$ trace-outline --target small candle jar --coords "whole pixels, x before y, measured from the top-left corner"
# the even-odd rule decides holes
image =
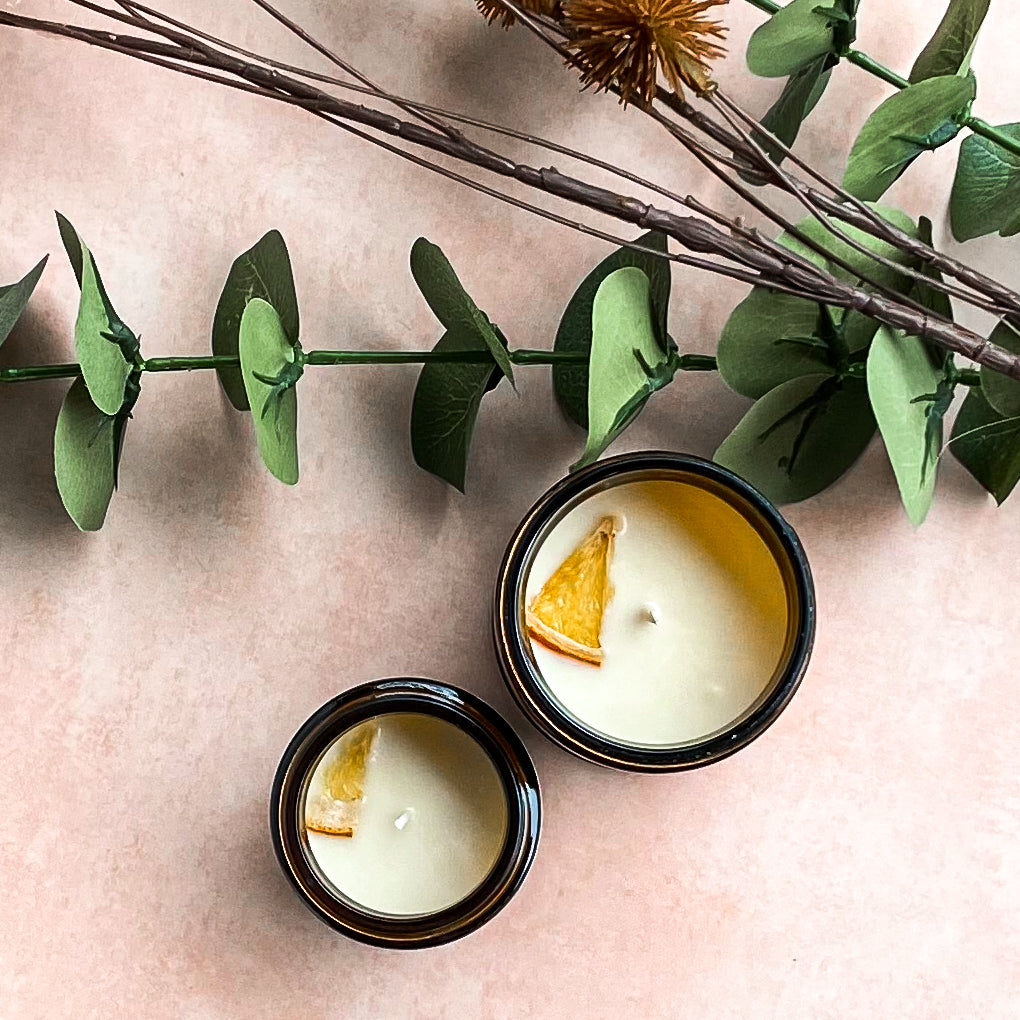
[[[564,479],[547,492],[524,518],[510,542],[499,573],[494,604],[494,636],[500,666],[511,693],[529,719],[554,742],[587,761],[628,771],[667,772],[702,766],[726,757],[756,738],[775,720],[796,691],[809,659],[815,627],[815,602],[809,566],[797,535],[770,502],[735,474],[698,457],[651,451],[606,459]],[[586,662],[565,639],[555,651],[529,609],[559,566],[601,530],[609,536],[607,600],[601,622],[601,648]],[[544,601],[555,609],[573,598],[570,586]],[[592,568],[571,560],[580,586]]]
[[[504,907],[524,880],[536,852],[540,826],[540,797],[536,771],[522,742],[495,710],[463,690],[426,679],[402,678],[369,682],[339,695],[309,718],[290,742],[277,771],[271,794],[271,834],[280,866],[305,903],[328,926],[358,941],[391,948],[417,948],[444,944],[474,931]]]

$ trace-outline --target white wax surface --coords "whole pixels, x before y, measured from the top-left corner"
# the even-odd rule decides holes
[[[490,758],[477,742],[452,723],[424,714],[396,713],[379,716],[379,731],[367,767],[360,816],[352,838],[307,832],[311,853],[328,880],[356,903],[378,912],[407,915],[430,913],[449,907],[471,893],[488,874],[502,850],[507,826],[507,805],[501,780]],[[310,788],[317,786],[314,775]]]
[[[625,522],[616,539],[609,574],[614,593],[605,613],[601,638],[605,659],[600,667],[580,662],[531,640],[533,659],[555,698],[573,715],[592,728],[623,742],[665,745],[701,738],[729,724],[753,703],[771,679],[784,650],[788,615],[786,594],[779,567],[758,533],[725,501],[700,487],[677,481],[628,482],[595,494],[571,510],[551,531],[537,552],[525,586],[528,601],[604,514],[614,514]]]

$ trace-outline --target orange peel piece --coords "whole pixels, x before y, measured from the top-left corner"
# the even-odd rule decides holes
[[[305,829],[331,835],[353,837],[359,818],[364,795],[364,784],[369,762],[379,731],[378,720],[370,719],[341,735],[327,751],[317,767],[310,782],[305,807]]]
[[[594,527],[548,579],[526,609],[525,622],[530,635],[552,649],[574,658],[596,665],[601,665],[603,658],[600,636],[605,609],[613,594],[608,574],[616,534],[620,527],[620,521],[611,514],[600,518]]]

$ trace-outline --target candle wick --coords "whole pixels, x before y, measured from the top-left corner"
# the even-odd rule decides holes
[[[648,603],[643,606],[640,614],[643,621],[656,625],[659,623],[661,614],[658,606],[654,603]]]

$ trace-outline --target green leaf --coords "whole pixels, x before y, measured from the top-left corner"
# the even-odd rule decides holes
[[[1000,506],[1010,494],[1020,478],[1020,419],[1014,420],[998,414],[978,388],[971,388],[962,406],[955,422],[949,446],[956,458],[993,497]]]
[[[469,330],[474,332],[483,340],[503,374],[514,384],[513,367],[507,350],[486,314],[480,310],[465,290],[441,248],[420,236],[413,244],[410,257],[412,275],[431,309],[445,329],[462,334]]]
[[[975,83],[972,76],[949,75],[931,78],[909,86],[885,100],[866,121],[852,148],[842,184],[844,188],[863,200],[878,200],[921,152],[935,149],[951,140],[960,130],[959,122],[975,97]]]
[[[996,412],[1005,417],[1012,417],[1020,415],[1020,382],[1000,373],[983,366],[980,370],[981,388],[986,399]],[[1001,320],[988,339],[1014,354],[1020,354],[1020,332],[1006,321]]]
[[[854,281],[866,275],[877,283],[895,289],[906,287],[906,278],[894,270],[876,263],[872,257],[863,253],[832,233],[815,217],[806,217],[797,224],[799,230],[833,256],[839,258],[851,267],[851,273],[831,262],[824,266],[841,280]],[[904,265],[911,265],[914,260],[909,254],[851,225],[826,217],[827,221],[832,223],[845,234],[874,254]],[[906,213],[893,206],[868,202],[868,206],[889,223],[913,237],[918,237],[918,227]],[[777,239],[783,244],[817,263],[820,259],[798,240],[785,233]]]
[[[802,376],[783,383],[758,400],[716,451],[714,461],[742,476],[775,503],[788,503],[803,500],[820,492],[839,478],[861,454],[874,434],[875,424],[864,381],[852,378],[841,381],[832,375],[815,374]]]
[[[664,350],[667,345],[667,323],[671,281],[671,262],[666,258],[624,247],[612,253],[587,275],[568,302],[558,327],[554,347],[557,352],[583,353],[589,359],[592,345],[592,309],[599,286],[612,273],[622,268],[633,267],[642,270],[649,279],[657,336]],[[588,400],[589,368],[587,364],[554,366],[552,374],[555,393],[561,408],[568,418],[583,428],[588,429]],[[668,238],[663,234],[651,231],[637,238],[635,243],[664,253],[668,252]]]
[[[877,332],[868,354],[867,369],[868,390],[873,410],[891,462],[904,506],[912,523],[917,527],[924,521],[933,500],[938,461],[942,446],[943,418],[952,400],[953,386],[945,380],[941,365],[937,364],[923,341],[883,326]]]
[[[83,287],[85,272],[85,255],[89,254],[88,249],[71,223],[60,213],[56,211],[59,231],[80,288]],[[94,259],[90,256],[92,263],[92,272],[112,331],[115,335],[115,342],[130,348],[137,349],[137,338],[119,317],[111,302]]]
[[[82,298],[78,308],[78,319],[74,323],[74,348],[82,367],[82,374],[96,407],[105,414],[116,415],[123,403],[127,376],[131,375],[133,365],[125,357],[120,341],[130,350],[138,348],[138,341],[113,310],[91,253],[84,243],[80,243],[79,250],[82,260]]]
[[[81,297],[75,328],[75,345],[84,380],[97,407],[106,414],[115,416],[123,404],[126,384],[132,368],[115,339],[116,323],[111,321],[90,252],[83,243],[81,247],[83,265]]]
[[[253,298],[247,303],[241,318],[239,334],[239,352],[243,379],[254,425],[259,452],[266,467],[279,480],[292,485],[298,481],[297,420],[296,378],[300,373],[300,364],[296,359],[296,351],[285,330],[280,316],[272,305],[260,298]]]
[[[69,220],[58,211],[55,214],[61,239],[70,261],[79,287],[81,287],[83,270],[82,247],[78,234]]]
[[[1020,158],[989,139],[971,134],[962,143],[950,200],[950,217],[953,236],[957,241],[965,241],[997,231],[1003,236],[1012,236],[1020,231]],[[997,129],[1020,143],[1020,122],[1000,125]]]
[[[3,344],[14,328],[25,308],[43,272],[49,256],[45,256],[28,274],[15,284],[0,287],[0,345]]]
[[[834,52],[833,30],[838,19],[830,14],[818,11],[819,0],[794,0],[774,14],[752,34],[747,47],[746,56],[748,66],[752,73],[764,77],[782,77],[795,74],[820,56]]]
[[[592,310],[592,339],[588,401],[588,437],[584,452],[573,468],[578,468],[595,461],[633,419],[652,393],[671,378],[668,359],[659,341],[649,279],[643,271],[635,267],[626,267],[614,271],[603,280],[596,293]]]
[[[916,60],[908,79],[912,83],[941,76],[957,74],[962,68],[965,72],[971,51],[989,7],[990,0],[950,0],[946,13],[932,37]]]
[[[813,60],[790,77],[777,100],[761,119],[761,124],[788,147],[792,147],[802,124],[818,103],[828,84],[835,59],[831,54],[826,53]],[[756,132],[755,139],[778,166],[786,156],[777,145],[760,133]],[[753,180],[759,180],[752,175],[747,175]]]
[[[138,349],[138,339],[119,317],[112,304],[90,251],[68,220],[58,212],[56,216],[62,239],[81,289],[81,296],[75,330],[75,346],[83,377],[96,406],[107,415],[117,415],[125,401],[125,389]]]
[[[56,483],[65,508],[81,531],[96,531],[102,527],[116,484],[117,466],[127,416],[110,416],[96,406],[83,379],[75,379],[65,397],[59,413],[54,438],[54,459]]]
[[[858,312],[830,309],[827,316],[816,302],[776,293],[760,287],[755,289],[733,310],[720,338],[717,354],[720,374],[726,384],[740,394],[758,399],[782,383],[802,375],[834,372],[839,366],[841,357],[865,348],[878,328],[876,322]],[[823,258],[786,232],[776,240],[842,279],[853,280],[857,273],[866,273],[875,281],[898,289],[906,286],[906,279],[894,270],[881,266],[826,230],[817,220],[810,216],[797,224],[799,229],[828,252],[843,259],[854,271],[850,273]],[[877,254],[902,264],[910,261],[905,253],[846,224],[839,228]],[[904,212],[886,205],[870,206],[892,224],[916,237],[919,229]],[[824,335],[830,316],[837,336]]]
[[[411,441],[414,460],[420,466],[464,493],[468,460],[481,399],[504,376],[494,360],[487,363],[426,363],[419,377],[412,404],[411,425]],[[435,352],[487,351],[488,347],[473,328],[447,330],[434,347]]]
[[[233,262],[216,309],[212,330],[212,350],[215,355],[237,356],[239,352],[239,335],[241,319],[247,304],[252,298],[259,298],[269,303],[277,310],[286,335],[293,345],[299,341],[299,312],[291,262],[285,241],[279,231],[271,230]],[[232,405],[242,411],[250,409],[241,368],[231,366],[216,370],[220,383]]]
[[[821,343],[813,347],[801,341],[814,337],[818,329],[820,307],[818,303],[755,287],[730,315],[721,335],[717,351],[718,370],[724,382],[737,393],[752,398],[762,397],[780,384],[801,376],[831,371],[834,367],[829,350]]]

